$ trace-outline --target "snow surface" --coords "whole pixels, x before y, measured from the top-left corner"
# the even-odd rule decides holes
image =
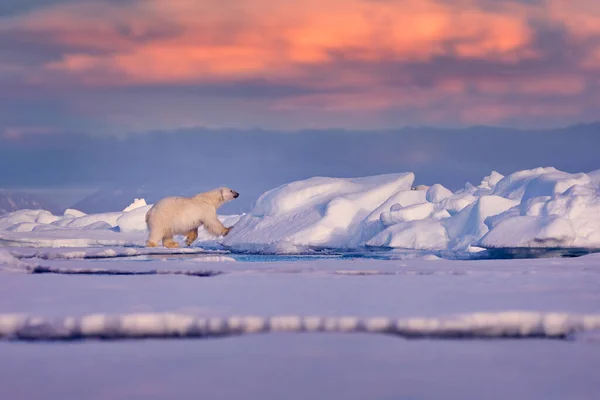
[[[464,261],[432,260],[310,259],[288,262],[223,262],[219,260],[194,260],[224,254],[203,254],[200,250],[187,254],[152,254],[149,249],[104,248],[96,249],[35,249],[19,247],[2,249],[7,262],[35,262],[43,267],[66,271],[89,268],[128,271],[215,271],[220,273],[203,277],[187,275],[69,275],[50,273],[42,275],[0,273],[0,329],[5,340],[0,340],[0,398],[172,399],[191,399],[199,397],[231,399],[249,398],[276,399],[336,398],[561,399],[595,399],[600,388],[596,374],[600,364],[596,327],[600,301],[600,255],[556,259]],[[85,340],[79,343],[27,344],[27,340]],[[177,340],[195,334],[204,337],[235,336],[225,340]],[[109,258],[127,251],[139,251],[138,256]],[[85,258],[59,257],[69,252]],[[135,340],[169,336],[169,340]],[[106,338],[131,340],[95,341]],[[244,256],[228,254],[237,260]],[[535,337],[564,340],[540,340]],[[257,331],[265,334],[245,335]]]
[[[464,188],[454,193],[438,184],[422,190],[413,190],[415,177],[412,173],[393,174],[351,179],[317,177],[284,185],[263,194],[249,213],[241,216],[219,216],[225,226],[235,226],[225,238],[214,238],[201,228],[196,246],[207,248],[224,248],[237,252],[264,253],[300,253],[318,249],[358,250],[366,248],[391,248],[462,254],[474,253],[486,248],[573,248],[600,249],[600,172],[569,174],[553,168],[538,168],[517,172],[505,177],[494,171],[477,186],[467,183]],[[142,199],[136,200],[122,212],[87,215],[76,210],[67,210],[63,216],[55,216],[44,210],[23,210],[0,217],[0,244],[15,246],[62,247],[107,246],[143,246],[146,238],[145,214],[151,206]]]

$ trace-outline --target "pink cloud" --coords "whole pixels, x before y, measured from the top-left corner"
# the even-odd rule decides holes
[[[305,89],[272,99],[260,99],[264,111],[374,112],[398,109],[422,109],[423,121],[500,122],[517,118],[538,118],[546,114],[564,113],[570,115],[573,99],[589,91],[594,74],[600,74],[600,41],[591,40],[600,38],[600,4],[595,0],[529,2],[468,0],[389,0],[385,1],[345,0],[291,2],[266,0],[229,0],[218,2],[203,0],[140,0],[123,4],[99,2],[73,2],[47,7],[0,21],[0,33],[8,31],[28,35],[40,43],[61,49],[58,55],[22,72],[26,85],[61,89],[66,85],[87,90],[132,90],[150,87],[180,88],[190,86],[235,84],[249,81]],[[545,64],[547,48],[541,47],[539,26],[552,27],[566,35],[565,43],[580,51],[580,56],[566,61],[568,66]],[[523,111],[523,103],[541,104],[538,99],[545,97],[556,99],[558,105]],[[120,114],[115,119],[127,118]]]
[[[46,35],[46,39],[72,49],[65,52],[60,60],[49,63],[46,67],[53,72],[59,71],[87,82],[110,84],[138,84],[192,82],[252,76],[279,76],[294,77],[305,65],[329,64],[334,54],[341,51],[349,59],[376,63],[384,59],[427,60],[447,54],[463,58],[485,58],[508,61],[533,56],[526,51],[532,35],[525,7],[507,6],[488,11],[476,1],[461,0],[460,6],[452,6],[441,0],[411,0],[380,2],[368,2],[361,0],[304,1],[301,8],[295,3],[264,0],[227,2],[147,0],[129,6],[101,4],[66,5],[42,10],[19,18],[12,23],[21,29]],[[157,27],[168,27],[169,34],[152,36]]]

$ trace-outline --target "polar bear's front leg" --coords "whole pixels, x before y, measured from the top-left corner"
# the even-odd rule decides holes
[[[225,236],[229,232],[231,228],[226,228],[221,222],[218,218],[216,212],[212,218],[205,220],[203,224],[206,230],[210,233],[217,236]]]
[[[194,241],[198,238],[198,229],[196,228],[191,230],[186,234],[186,242],[185,242],[188,247],[190,247]]]

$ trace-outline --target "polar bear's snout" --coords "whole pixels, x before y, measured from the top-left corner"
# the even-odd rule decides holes
[[[233,195],[233,198],[237,198],[239,197],[239,193],[235,191],[232,191]]]

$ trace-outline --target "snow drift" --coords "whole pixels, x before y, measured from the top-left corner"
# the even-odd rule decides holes
[[[237,252],[297,253],[317,248],[349,250],[370,247],[433,251],[476,252],[486,248],[600,248],[600,171],[572,174],[552,168],[538,168],[504,176],[494,171],[477,185],[467,183],[463,189],[453,192],[439,184],[428,187],[414,187],[415,176],[411,173],[392,174],[351,179],[317,177],[284,185],[263,194],[249,213],[241,216],[220,216],[226,226],[235,225],[230,234],[220,241],[220,245]],[[77,246],[96,245],[142,245],[146,234],[144,217],[150,205],[138,199],[122,212],[88,215],[69,209],[62,217],[40,210],[25,210],[11,213],[0,219],[0,241],[33,245],[57,246],[75,242]],[[215,238],[200,230],[199,246],[215,245]]]

